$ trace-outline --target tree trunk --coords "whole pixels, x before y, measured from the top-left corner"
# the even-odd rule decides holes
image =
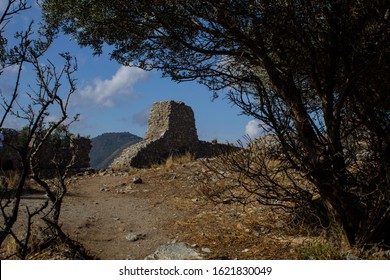
[[[317,186],[320,192],[320,194],[328,213],[330,224],[330,230],[333,232],[339,232],[338,228],[341,226],[350,245],[355,245],[357,241],[357,235],[360,230],[361,220],[365,215],[361,208],[356,204],[356,197],[349,193],[343,191],[343,187],[336,180],[332,179],[332,175],[330,172],[323,171],[317,180]]]

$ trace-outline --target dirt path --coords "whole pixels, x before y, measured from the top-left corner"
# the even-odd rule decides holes
[[[84,246],[91,255],[105,260],[143,259],[156,251],[159,246],[171,243],[184,243],[198,252],[205,259],[292,259],[296,254],[293,248],[305,241],[305,235],[301,237],[289,231],[285,215],[256,204],[243,207],[238,205],[228,204],[215,205],[204,200],[197,191],[204,173],[203,165],[196,161],[188,163],[175,165],[171,169],[164,166],[131,171],[127,173],[114,173],[110,172],[84,175],[73,178],[64,201],[60,219],[64,232]],[[42,202],[42,194],[25,195],[22,207],[29,205],[31,210]],[[134,183],[134,178],[141,178],[143,183]]]
[[[122,175],[100,175],[80,177],[71,185],[69,193],[65,201],[62,213],[63,229],[74,239],[80,242],[94,255],[102,259],[142,259],[156,250],[157,246],[177,240],[178,236],[173,229],[177,221],[182,220],[197,213],[195,207],[186,207],[196,193],[191,187],[180,183],[180,179],[175,178],[176,174],[166,172],[147,178],[143,177],[143,184],[133,184],[134,177],[130,174]],[[134,174],[139,176],[143,174]]]

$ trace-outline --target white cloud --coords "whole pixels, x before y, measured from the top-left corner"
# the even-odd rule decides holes
[[[130,97],[135,95],[134,86],[137,83],[143,80],[148,76],[147,72],[143,70],[138,68],[132,67],[121,66],[115,74],[111,78],[106,80],[98,79],[95,80],[92,85],[88,85],[81,89],[80,93],[81,97],[87,99],[92,100],[97,103],[107,107],[113,107],[116,103],[117,99],[124,96]]]
[[[260,122],[257,120],[252,120],[248,122],[245,128],[245,131],[248,136],[252,139],[254,139],[260,136],[263,131],[261,127],[260,126]]]

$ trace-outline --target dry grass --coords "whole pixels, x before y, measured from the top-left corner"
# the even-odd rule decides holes
[[[308,242],[297,248],[297,259],[308,260],[339,260],[346,259],[347,253],[341,248],[332,243],[326,242],[320,242]]]
[[[170,156],[165,163],[146,169],[135,169],[131,171],[131,177],[141,177],[144,182],[142,188],[154,191],[137,193],[138,196],[149,196],[148,199],[163,197],[160,203],[171,206],[178,211],[182,209],[191,209],[191,215],[178,219],[170,227],[176,240],[182,241],[200,250],[207,248],[212,252],[207,254],[207,259],[345,259],[350,254],[363,259],[387,259],[386,254],[379,249],[371,252],[364,251],[360,248],[350,248],[328,241],[323,234],[313,230],[310,226],[302,222],[301,224],[292,223],[292,216],[279,208],[267,207],[251,202],[244,206],[235,203],[231,200],[223,201],[219,204],[215,204],[208,200],[204,200],[196,190],[201,186],[207,171],[200,161],[193,161],[193,156],[189,153],[181,156]],[[69,249],[65,245],[57,244],[42,250],[36,250],[27,257],[34,259],[73,258],[68,253]],[[106,199],[109,194],[101,192],[99,194]],[[9,250],[16,250],[15,246]],[[231,173],[224,176],[235,175]],[[217,175],[213,179],[218,180]]]
[[[14,170],[10,170],[8,171],[4,171],[0,177],[0,190],[4,191],[9,192],[15,191],[21,182],[20,183],[21,177],[21,173],[20,175],[19,171]],[[41,191],[42,189],[35,183],[34,183],[32,179],[28,179],[24,182],[23,189],[23,190],[28,191]]]
[[[28,246],[28,250],[24,258],[26,260],[47,260],[51,259],[58,260],[69,260],[88,259],[92,259],[86,251],[84,256],[79,252],[75,250],[65,243],[61,241],[59,237],[46,235],[40,227],[33,227],[29,239]],[[0,253],[0,259],[15,260],[20,260],[21,258],[20,252],[21,254],[20,246],[13,237],[9,237],[4,243],[5,245],[2,249]],[[21,232],[17,232],[16,236],[19,240],[23,240],[25,233]]]
[[[20,176],[19,172],[15,171],[5,171],[3,175],[1,176],[0,185],[0,189],[12,190],[16,188],[18,186],[20,178]]]
[[[8,236],[8,239],[4,243],[5,245],[1,253],[1,258],[13,260],[19,260],[21,252],[21,244],[16,241],[24,243],[24,239],[26,234],[24,231],[20,231],[15,234],[16,240],[13,236]],[[28,243],[28,252],[24,259],[35,259],[35,255],[40,252],[39,246],[41,242],[38,237],[40,229],[35,227],[32,227]]]
[[[189,152],[184,153],[186,154],[180,155],[175,155],[171,154],[165,162],[165,168],[169,169],[173,169],[175,166],[184,164],[192,162],[194,160],[194,156]]]

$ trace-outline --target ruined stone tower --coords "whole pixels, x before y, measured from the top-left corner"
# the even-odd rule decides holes
[[[144,139],[145,141],[163,139],[172,150],[180,150],[181,148],[187,149],[198,143],[198,137],[195,125],[195,120],[193,110],[182,102],[174,101],[161,101],[163,102],[154,103],[152,109],[148,123],[148,129]]]
[[[138,168],[147,167],[154,163],[160,163],[167,159],[170,155],[177,154],[182,154],[189,151],[195,158],[211,157],[227,151],[237,150],[238,148],[230,145],[211,143],[199,140],[198,138],[193,110],[182,102],[174,101],[163,101],[153,104],[148,124],[148,128],[144,140],[124,150],[121,155],[111,164],[110,168],[117,170],[124,170],[130,167],[134,167]]]
[[[187,152],[195,153],[199,145],[199,142],[195,125],[195,121],[194,114],[191,108],[182,102],[172,101],[161,101],[153,104],[148,124],[148,128],[144,140],[123,151],[122,155],[112,163],[111,168],[117,169],[121,169],[129,167],[144,167],[154,163],[163,162],[170,154],[179,154]]]

